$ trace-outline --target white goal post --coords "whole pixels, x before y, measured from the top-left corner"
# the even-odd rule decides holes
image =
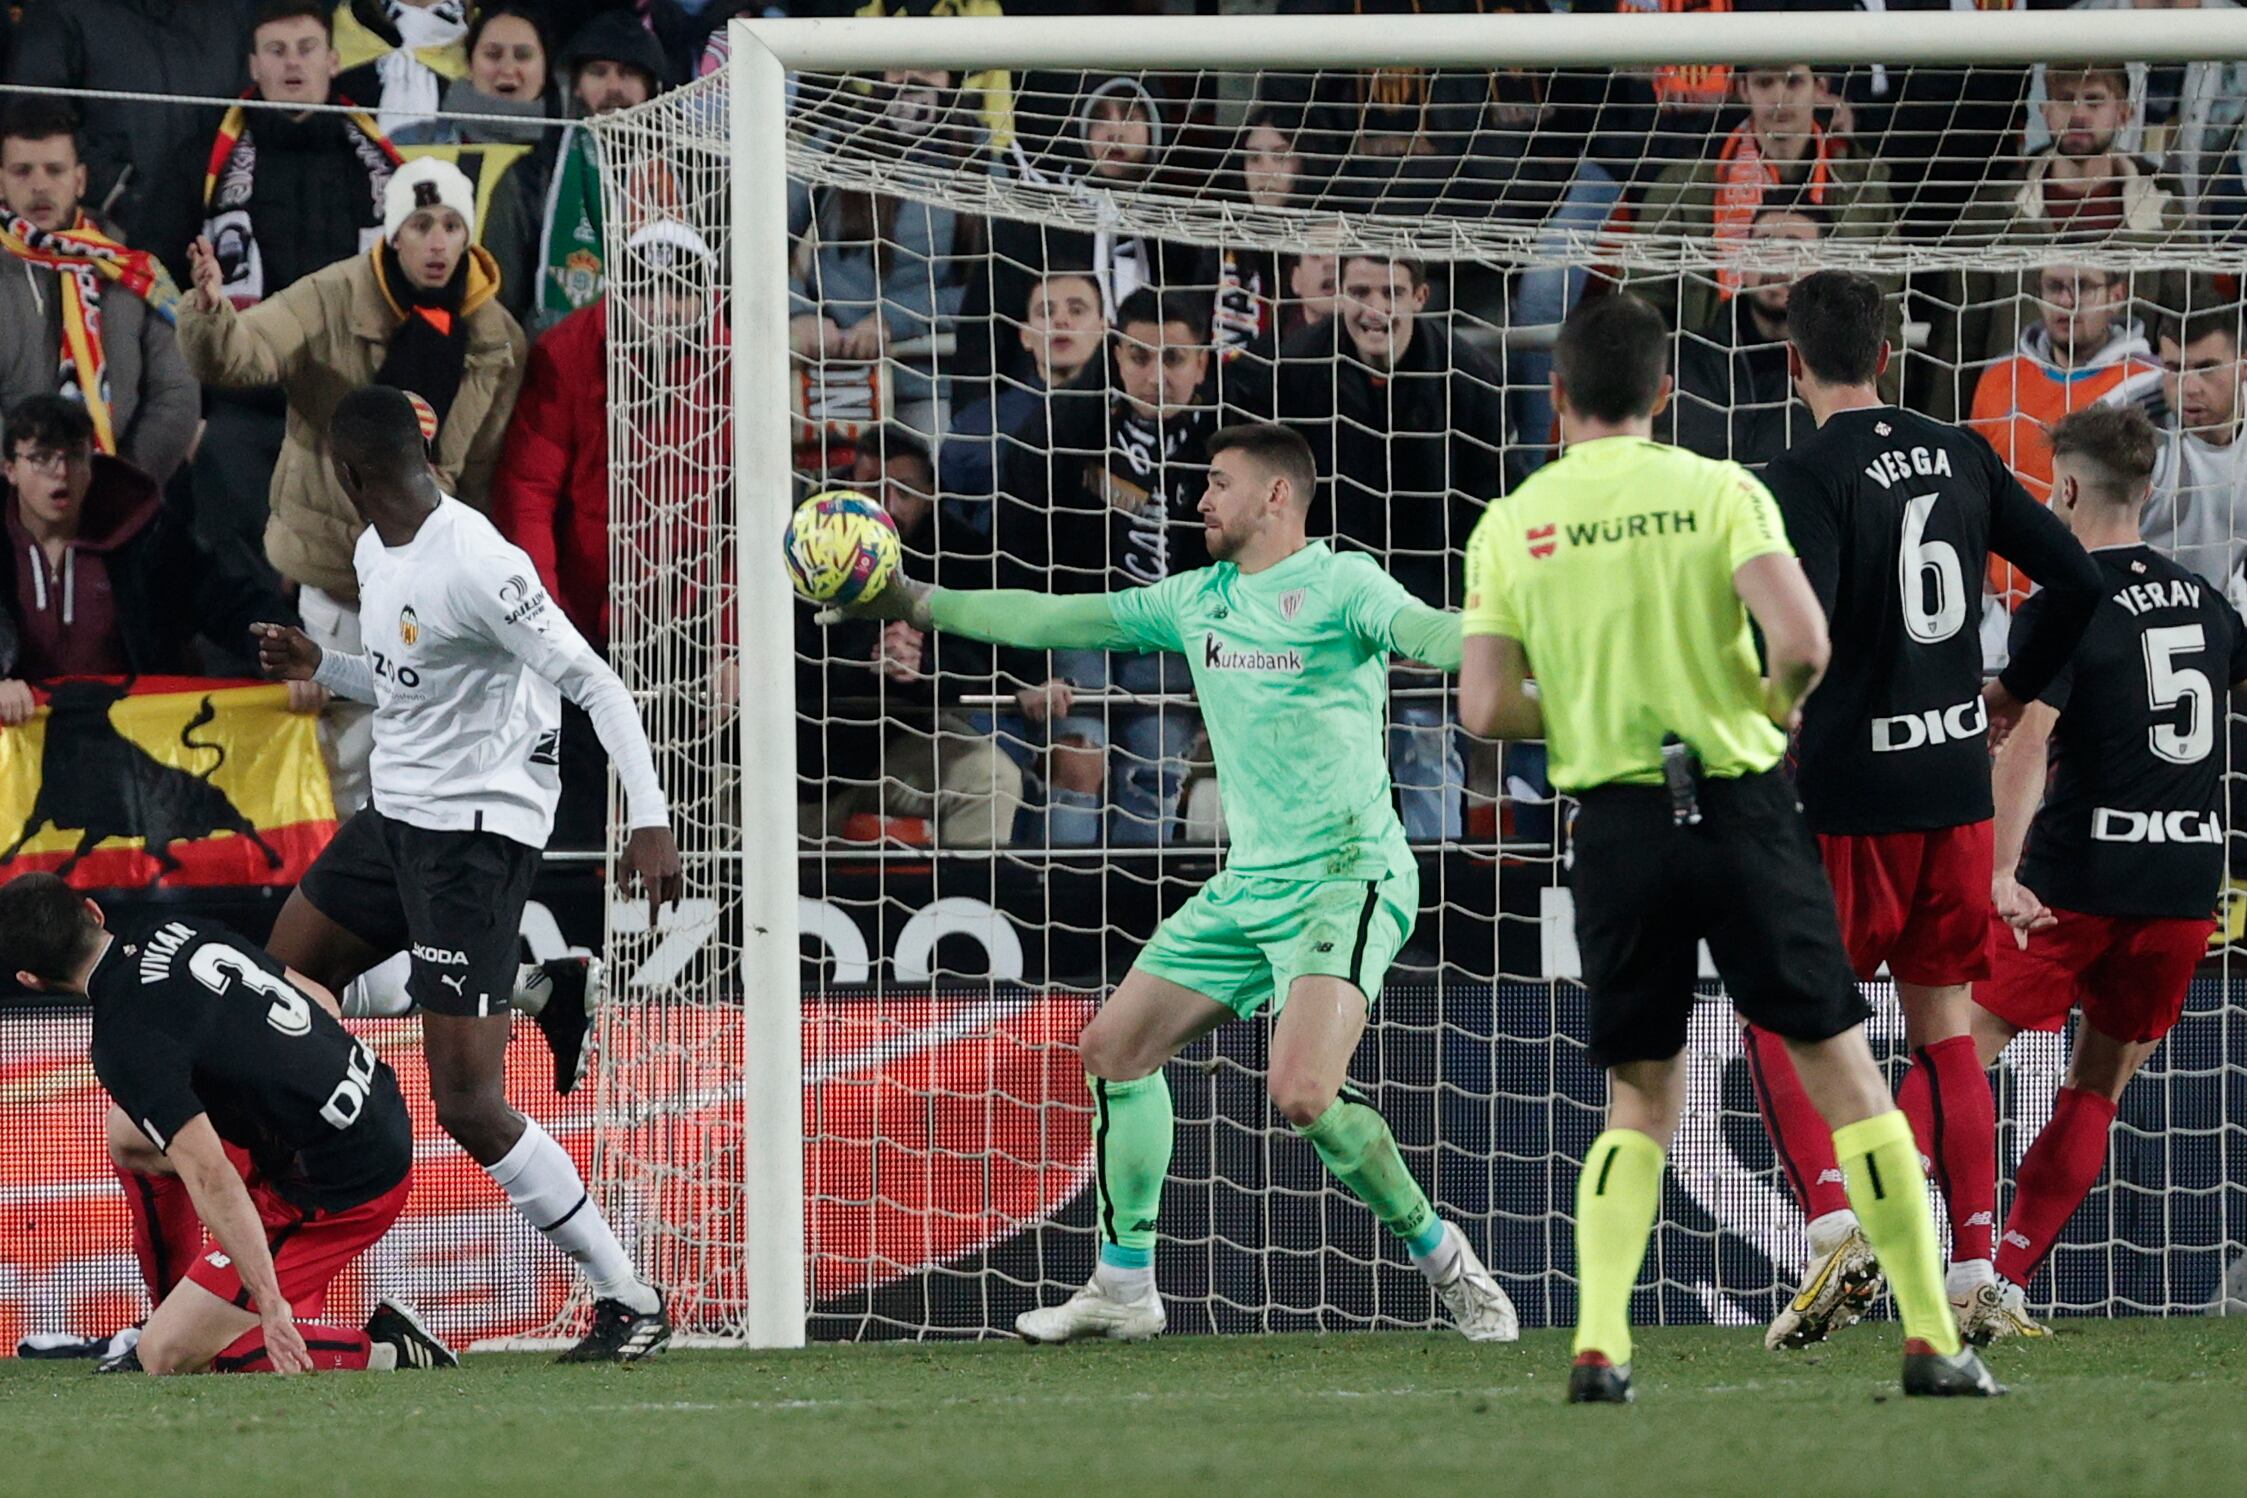
[[[723,1215],[740,1257],[739,1314],[720,1335],[758,1348],[802,1345],[814,1286],[804,1250],[807,1221],[801,956],[803,938],[796,763],[798,707],[789,651],[799,612],[778,563],[776,541],[799,494],[792,422],[790,179],[811,170],[790,132],[801,77],[915,68],[1262,74],[1397,68],[1489,70],[1787,64],[1977,67],[2125,56],[2144,63],[2247,59],[2247,9],[2225,11],[1547,16],[1042,18],[733,20],[722,74],[691,86],[705,112],[722,109],[726,144],[725,277],[730,286],[733,433],[732,638],[741,641],[731,835],[706,846],[738,882],[738,917],[719,920],[718,948],[737,965],[741,1024],[738,1201]],[[1188,242],[1214,243],[1220,235],[1271,250],[1327,231],[1441,261],[1529,255],[1527,231],[1467,228],[1366,213],[1336,226],[1314,209],[1266,219],[1230,214],[1202,220],[1193,205],[1158,205],[1167,231]],[[641,1126],[649,1101],[610,1079],[603,1064],[602,1189],[663,1166],[630,1160],[620,1131]],[[2030,264],[2008,249],[1867,244],[1851,249],[1852,264]],[[659,101],[596,130],[611,161],[662,147],[629,132],[677,128],[681,107]],[[2151,253],[2165,266],[2217,269],[2232,253],[2178,242],[2155,249],[2087,251],[2091,265]],[[904,195],[955,193],[965,212],[981,186],[935,183],[870,159],[852,168]],[[1707,264],[1707,249],[1643,238],[1625,253],[1637,264]],[[619,667],[643,698],[677,689],[660,672]],[[651,377],[612,351],[612,385]],[[628,966],[640,948],[612,934],[610,955]],[[616,513],[635,502],[621,477],[611,481]],[[1592,236],[1580,235],[1573,253],[1589,255]]]

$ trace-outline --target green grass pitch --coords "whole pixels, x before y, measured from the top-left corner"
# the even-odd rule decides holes
[[[1809,1355],[1767,1355],[1752,1329],[1648,1329],[1636,1349],[1640,1402],[1633,1408],[1565,1408],[1566,1338],[1537,1332],[1515,1347],[1475,1348],[1452,1336],[1408,1334],[1164,1339],[1147,1345],[1035,1349],[1013,1344],[821,1347],[794,1354],[676,1353],[643,1368],[564,1368],[526,1357],[473,1358],[455,1373],[264,1378],[92,1378],[83,1364],[0,1363],[0,1493],[418,1495],[724,1493],[1065,1498],[1432,1495],[1644,1494],[1971,1495],[1977,1498],[2239,1493],[2247,1477],[2247,1318],[2076,1323],[2061,1339],[1998,1349],[1990,1361],[2015,1394],[1998,1403],[1905,1401],[1894,1392],[1898,1342],[1893,1325],[1862,1326]]]

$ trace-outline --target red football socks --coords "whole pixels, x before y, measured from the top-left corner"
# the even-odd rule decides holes
[[[1835,1154],[1831,1128],[1805,1092],[1781,1038],[1749,1025],[1742,1034],[1757,1103],[1782,1168],[1807,1222],[1849,1208],[1846,1184]]]
[[[193,1264],[203,1242],[203,1229],[185,1184],[176,1176],[142,1174],[113,1165],[130,1217],[133,1246],[152,1305],[160,1304]]]
[[[316,1371],[351,1371],[367,1369],[372,1344],[365,1331],[301,1321],[297,1323]],[[222,1350],[212,1363],[212,1371],[223,1373],[268,1373],[276,1370],[267,1348],[263,1327],[254,1328]]]
[[[1952,1263],[1994,1258],[1997,1175],[1994,1097],[1971,1036],[1955,1036],[1919,1049],[1899,1091],[1899,1104],[1910,1121],[1922,1155],[1930,1161],[1948,1209],[1952,1238]]]
[[[2053,1115],[2032,1145],[2018,1170],[2015,1193],[1996,1260],[1997,1274],[2016,1285],[2026,1285],[2039,1270],[2067,1224],[2101,1176],[2107,1159],[2109,1134],[2117,1112],[2116,1104],[2100,1094],[2064,1087],[2057,1093]]]

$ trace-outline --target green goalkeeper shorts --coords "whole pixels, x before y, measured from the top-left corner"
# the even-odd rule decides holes
[[[1135,964],[1152,974],[1202,994],[1246,1019],[1270,1002],[1281,1007],[1295,978],[1317,975],[1341,978],[1359,989],[1369,1004],[1378,997],[1387,969],[1413,930],[1418,907],[1418,866],[1406,859],[1377,879],[1297,880],[1220,872],[1157,929]]]

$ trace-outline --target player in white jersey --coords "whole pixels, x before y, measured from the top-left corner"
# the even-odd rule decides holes
[[[367,525],[355,550],[365,654],[327,652],[293,627],[259,625],[261,664],[270,677],[312,681],[373,706],[372,804],[345,824],[283,908],[267,946],[277,959],[335,991],[395,952],[411,952],[407,989],[419,1007],[438,1123],[496,1180],[525,1217],[585,1270],[596,1300],[594,1327],[564,1361],[633,1361],[661,1350],[670,1337],[662,1292],[640,1280],[563,1147],[506,1102],[504,1072],[520,915],[555,814],[560,694],[585,708],[627,792],[630,830],[623,861],[655,902],[678,900],[683,875],[650,748],[627,690],[546,595],[530,557],[504,539],[481,513],[441,492],[428,466],[416,403],[402,391],[374,385],[348,393],[337,406],[329,434],[338,481]]]

